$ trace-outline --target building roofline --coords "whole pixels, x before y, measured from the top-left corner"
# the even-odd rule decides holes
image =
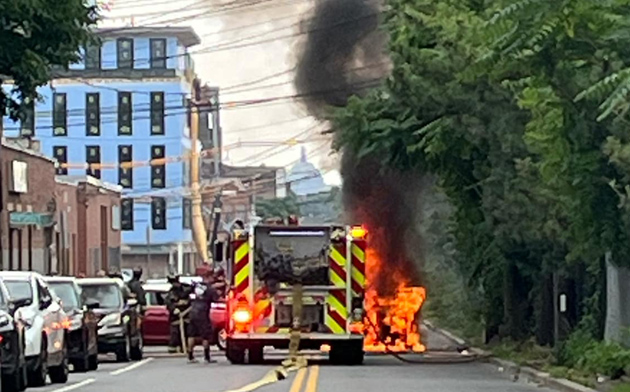
[[[84,183],[106,190],[120,194],[122,193],[122,187],[114,184],[105,182],[98,179],[94,177],[86,175],[68,176],[67,175],[63,176],[55,176],[55,180],[57,183],[75,186],[77,186],[82,183]]]
[[[163,36],[176,36],[185,47],[195,46],[201,43],[201,39],[192,27],[182,26],[184,27],[162,26],[160,27],[131,27],[109,28],[103,28],[95,29],[95,33],[101,37],[106,38],[114,38],[130,36],[138,37],[162,35]]]
[[[7,148],[18,152],[26,154],[30,156],[42,159],[50,162],[56,165],[57,164],[57,160],[53,158],[48,157],[42,154],[35,151],[24,148],[16,144],[8,142],[3,136],[1,143],[3,148]]]

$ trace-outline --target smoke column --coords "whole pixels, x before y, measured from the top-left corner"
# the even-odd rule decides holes
[[[387,76],[387,59],[384,54],[386,39],[379,29],[380,5],[377,1],[361,0],[324,0],[318,2],[312,16],[305,18],[304,29],[309,32],[298,61],[295,83],[298,93],[306,97],[305,104],[310,113],[324,120],[328,109],[332,107],[343,107],[351,95],[360,95],[377,80]],[[377,158],[365,158],[358,160],[350,151],[344,151],[341,166],[343,181],[344,209],[353,223],[364,223],[369,230],[370,246],[379,256],[381,273],[373,284],[380,296],[391,295],[403,277],[412,285],[422,285],[421,276],[423,248],[418,221],[421,209],[420,202],[425,183],[423,175],[404,174],[382,167]]]

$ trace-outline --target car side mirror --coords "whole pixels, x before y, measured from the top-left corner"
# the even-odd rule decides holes
[[[48,307],[52,302],[52,298],[48,296],[44,297],[43,297],[40,303],[40,309],[42,310]]]
[[[13,313],[18,309],[24,307],[30,306],[33,302],[31,298],[22,298],[24,299],[19,299],[9,300],[9,308],[12,313]]]
[[[127,305],[130,307],[135,307],[138,303],[139,302],[135,299],[131,298],[127,300]]]
[[[84,307],[87,310],[91,310],[96,309],[100,307],[100,303],[95,301],[90,301],[85,304]]]

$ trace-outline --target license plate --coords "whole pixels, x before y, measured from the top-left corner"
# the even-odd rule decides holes
[[[301,325],[304,326],[320,323],[322,322],[322,316],[323,308],[320,304],[320,306],[303,306]],[[276,307],[276,324],[281,325],[292,325],[292,307],[287,305],[281,305]]]

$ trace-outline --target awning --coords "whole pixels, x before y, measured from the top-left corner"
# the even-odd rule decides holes
[[[53,214],[49,213],[25,212],[10,212],[10,226],[26,226],[33,225],[41,227],[48,227],[52,226],[55,222],[54,221]]]

